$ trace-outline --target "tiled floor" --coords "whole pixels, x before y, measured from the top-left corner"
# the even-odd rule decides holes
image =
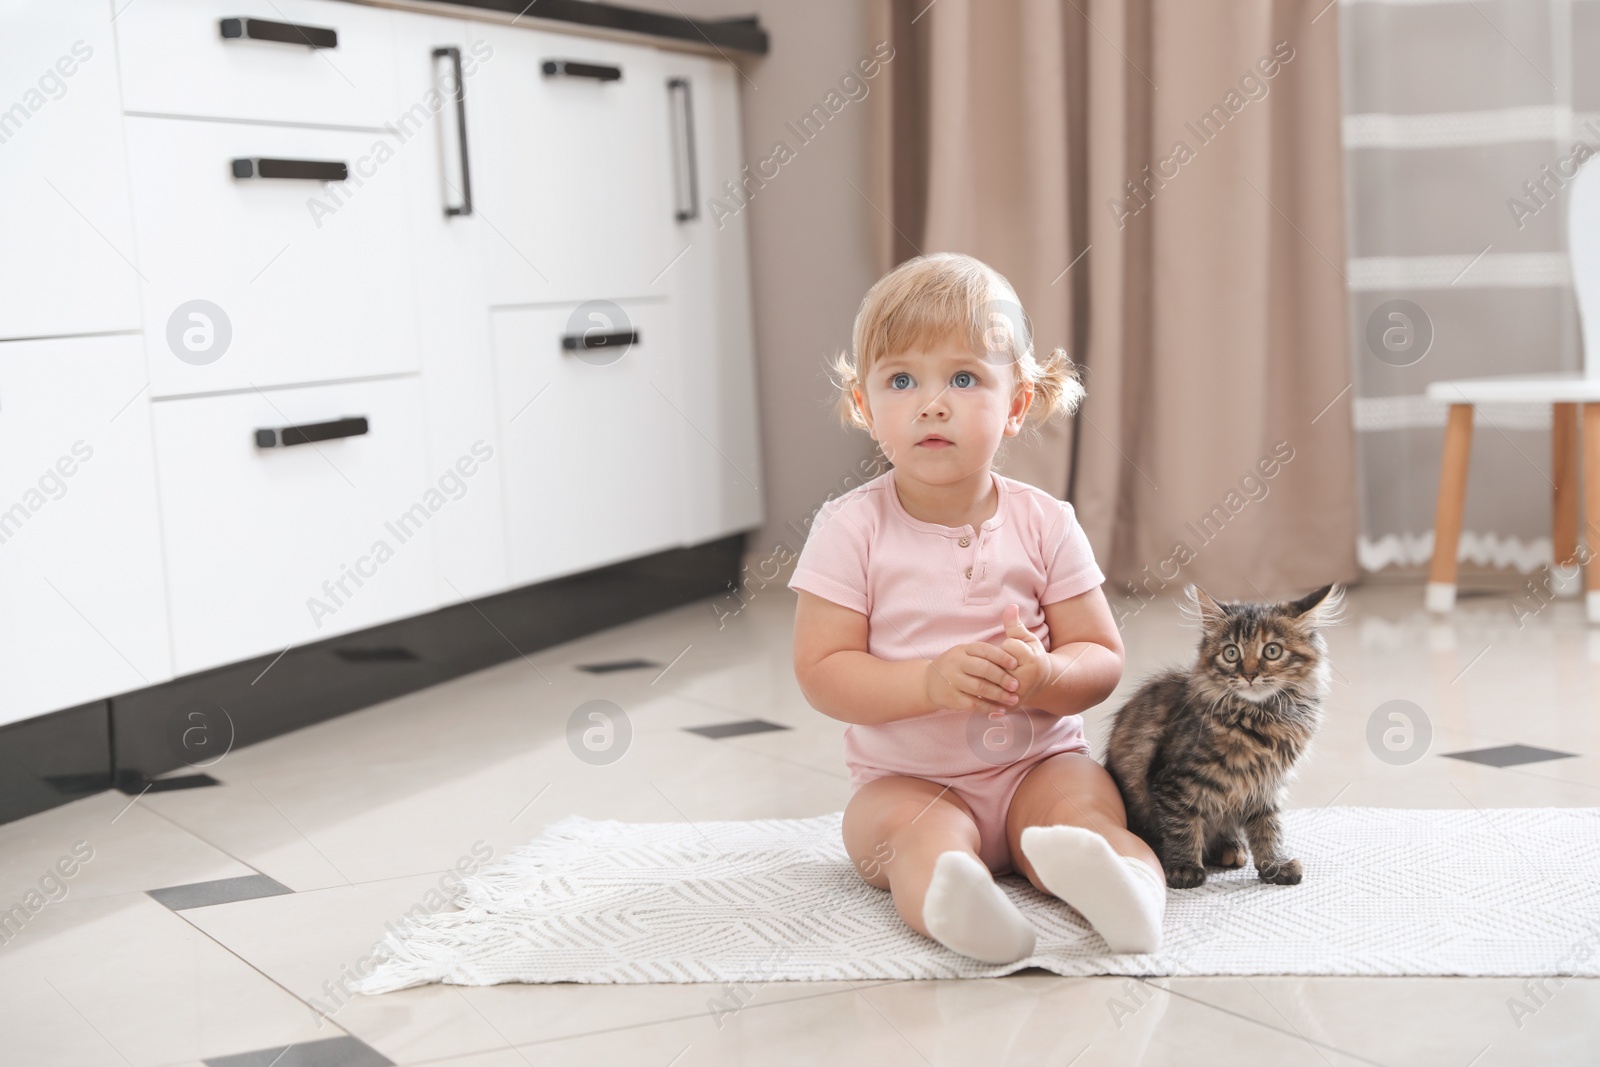
[[[565,814],[644,821],[808,816],[841,809],[850,794],[837,723],[807,708],[792,676],[789,641],[794,599],[774,584],[720,628],[708,603],[691,605],[233,753],[205,770],[221,784],[128,796],[110,791],[0,828],[0,905],[18,903],[64,857],[86,854],[63,898],[42,908],[0,952],[0,1063],[24,1065],[437,1065],[834,1063],[839,1064],[1436,1064],[1446,1067],[1600,1062],[1600,981],[1432,978],[1310,978],[1064,979],[1036,971],[991,981],[762,984],[742,1009],[719,1020],[707,1008],[714,986],[426,986],[377,997],[344,995],[340,977],[473,846],[510,850]],[[1351,622],[1329,633],[1338,675],[1326,728],[1293,787],[1292,806],[1335,804],[1417,807],[1600,806],[1600,631],[1584,626],[1578,601],[1559,601],[1518,623],[1513,590],[1463,599],[1447,622],[1424,615],[1418,585],[1366,585],[1351,592]],[[1151,668],[1189,659],[1193,641],[1170,602],[1155,600],[1127,619],[1128,671],[1115,703]],[[625,758],[603,766],[580,761],[567,745],[568,716],[590,699],[623,708],[633,733]],[[1412,701],[1432,730],[1425,755],[1405,763],[1368,745],[1369,717],[1390,700]],[[1091,711],[1085,720],[1098,752],[1105,714]],[[1517,1019],[1507,1004],[1513,998],[1536,1009]],[[579,669],[642,660],[624,669]],[[727,728],[754,720],[776,728]]]

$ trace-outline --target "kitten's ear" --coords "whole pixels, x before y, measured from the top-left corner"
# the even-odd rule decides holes
[[[1185,587],[1186,602],[1182,606],[1183,614],[1203,627],[1208,629],[1222,622],[1227,614],[1225,608],[1196,585],[1192,584]]]
[[[1287,613],[1300,619],[1306,625],[1316,629],[1343,621],[1344,587],[1334,582],[1284,606]]]

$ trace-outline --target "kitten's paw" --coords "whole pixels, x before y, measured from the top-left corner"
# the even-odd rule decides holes
[[[1246,861],[1247,851],[1242,843],[1236,841],[1224,844],[1207,853],[1204,861],[1206,866],[1234,869],[1242,867]]]
[[[1276,861],[1258,865],[1258,873],[1261,881],[1269,884],[1288,885],[1298,884],[1302,879],[1302,866],[1298,859]]]
[[[1172,888],[1189,888],[1202,885],[1206,881],[1207,875],[1204,866],[1192,864],[1177,863],[1164,866],[1168,886]]]

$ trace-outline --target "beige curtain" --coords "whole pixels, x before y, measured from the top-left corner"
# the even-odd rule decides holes
[[[889,92],[877,94],[873,201],[881,208],[880,251],[883,270],[921,251],[960,250],[990,262],[1016,285],[1042,348],[1065,345],[1084,369],[1088,398],[1076,418],[1052,422],[1037,442],[1010,441],[998,468],[1073,502],[1113,590],[1171,597],[1189,580],[1224,598],[1277,598],[1357,577],[1357,495],[1349,385],[1338,51],[1338,4],[1309,0],[884,0],[874,8],[875,34],[895,47]]]

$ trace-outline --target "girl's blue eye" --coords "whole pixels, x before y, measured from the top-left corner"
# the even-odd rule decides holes
[[[952,378],[952,384],[959,388],[965,388],[972,384],[976,384],[976,379],[974,375],[967,371],[959,371]]]
[[[896,389],[900,389],[909,388],[912,382],[911,376],[903,371],[894,375],[890,381],[891,388]]]

